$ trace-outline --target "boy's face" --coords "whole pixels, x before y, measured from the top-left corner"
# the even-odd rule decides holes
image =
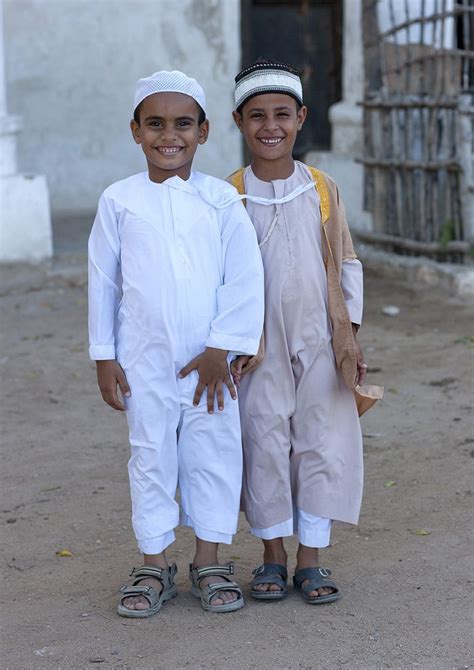
[[[241,113],[233,112],[234,120],[244,136],[253,158],[264,160],[276,160],[291,156],[297,133],[301,128],[306,118],[307,108],[303,106],[298,111],[296,102],[291,96],[281,93],[267,93],[253,97],[243,106]]]
[[[207,119],[199,126],[199,107],[193,98],[184,94],[172,92],[155,93],[144,99],[140,108],[140,124],[133,119],[130,124],[135,143],[140,144],[147,160],[150,180],[160,183],[169,178],[176,175],[185,180],[189,177],[193,160],[198,144],[204,144],[208,138],[209,125]]]

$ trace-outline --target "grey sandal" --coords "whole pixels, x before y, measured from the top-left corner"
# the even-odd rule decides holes
[[[251,594],[253,598],[263,600],[278,600],[287,597],[288,593],[287,583],[288,575],[286,567],[284,565],[272,563],[267,563],[261,565],[253,571],[254,578],[251,583]],[[274,584],[280,587],[281,591],[263,591],[255,590],[255,586],[261,584]]]
[[[332,574],[330,570],[318,567],[306,568],[297,571],[293,577],[293,582],[295,590],[301,591],[304,601],[310,604],[323,604],[333,602],[340,598],[341,594],[335,581],[327,578]],[[327,595],[314,597],[307,594],[320,588],[330,588],[335,589],[333,593]],[[309,580],[307,584],[302,585],[305,580]]]
[[[174,577],[177,572],[177,567],[174,563],[166,569],[150,566],[144,566],[138,569],[133,568],[130,574],[134,579],[132,586],[123,585],[120,590],[122,595],[118,607],[117,611],[120,616],[131,618],[144,618],[149,617],[157,613],[162,607],[164,603],[178,595],[176,587],[174,583]],[[132,610],[126,607],[123,603],[125,599],[133,596],[143,596],[149,603],[149,608],[142,610]],[[151,577],[155,578],[162,584],[163,588],[159,594],[152,586],[139,586],[140,582],[147,577]]]
[[[220,613],[236,611],[244,606],[244,599],[240,588],[236,582],[230,580],[228,577],[234,574],[234,564],[230,563],[226,565],[212,565],[194,568],[191,563],[189,567],[189,577],[191,581],[191,594],[196,598],[200,598],[202,608],[206,611]],[[237,599],[232,602],[219,605],[213,605],[211,601],[215,597],[222,591],[235,591],[238,595]],[[203,587],[200,584],[203,578],[215,576],[223,577],[226,581],[222,582],[211,583]]]

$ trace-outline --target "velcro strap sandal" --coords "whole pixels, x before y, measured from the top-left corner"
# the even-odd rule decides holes
[[[335,581],[327,578],[332,574],[330,570],[318,567],[311,567],[302,569],[296,572],[293,578],[294,589],[302,592],[303,599],[310,604],[323,604],[333,602],[340,598],[341,594]],[[333,593],[321,596],[309,596],[310,591],[311,592],[322,588],[333,588]],[[308,580],[307,584],[302,583]]]
[[[162,607],[164,603],[178,595],[174,580],[177,570],[177,565],[174,563],[166,569],[150,566],[144,566],[138,569],[133,568],[130,574],[133,578],[133,584],[130,586],[125,585],[121,587],[120,592],[122,594],[117,611],[120,616],[131,618],[144,618],[149,617],[157,613]],[[149,608],[141,610],[133,610],[126,607],[123,603],[126,598],[142,596],[149,602]],[[149,577],[152,577],[158,580],[162,585],[162,591],[158,592],[151,586],[140,586],[140,582]]]
[[[212,565],[201,567],[194,567],[190,563],[189,570],[189,576],[191,583],[191,595],[200,599],[202,608],[206,611],[217,613],[222,613],[236,611],[244,606],[244,601],[241,589],[236,582],[230,580],[228,577],[234,575],[234,564],[230,563],[226,565]],[[218,605],[213,605],[211,601],[222,592],[228,592],[231,591],[237,593],[237,599],[231,602]],[[208,585],[201,587],[201,582],[204,578],[217,576],[225,578],[224,582],[209,583]]]
[[[252,573],[254,577],[251,582],[251,596],[256,599],[265,600],[278,600],[287,597],[288,593],[287,583],[288,575],[286,567],[284,565],[272,563],[265,563],[256,568]],[[274,584],[280,587],[279,591],[271,590],[261,591],[255,590],[255,586],[262,584]]]

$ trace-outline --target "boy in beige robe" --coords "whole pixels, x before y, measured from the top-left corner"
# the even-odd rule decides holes
[[[234,378],[239,385],[244,454],[243,506],[253,534],[264,541],[263,563],[253,572],[252,597],[264,600],[281,599],[287,595],[287,557],[282,538],[297,533],[299,540],[294,584],[309,604],[332,602],[341,596],[335,581],[328,579],[330,571],[320,567],[318,550],[329,545],[332,520],[356,524],[359,516],[363,484],[362,439],[356,400],[372,394],[363,391],[367,368],[355,335],[362,320],[362,267],[355,255],[337,187],[330,177],[293,159],[292,152],[296,136],[306,117],[299,77],[293,69],[275,62],[259,61],[236,76],[234,118],[252,153],[251,165],[234,173],[228,180],[247,197],[247,210],[257,231],[265,272],[265,357],[240,357],[233,365]]]

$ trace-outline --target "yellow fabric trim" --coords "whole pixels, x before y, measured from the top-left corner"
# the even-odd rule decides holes
[[[330,205],[329,194],[325,179],[321,171],[311,166],[307,166],[310,172],[316,188],[319,194],[320,200],[321,223],[323,224],[328,221],[330,214]],[[230,175],[230,182],[237,190],[240,195],[245,194],[244,175],[244,168],[240,168]]]
[[[329,220],[330,214],[330,202],[328,189],[323,175],[321,171],[311,166],[307,166],[310,172],[319,194],[320,200],[321,223],[324,224]]]
[[[237,190],[240,195],[245,194],[244,177],[244,168],[240,168],[230,175],[230,182]]]

